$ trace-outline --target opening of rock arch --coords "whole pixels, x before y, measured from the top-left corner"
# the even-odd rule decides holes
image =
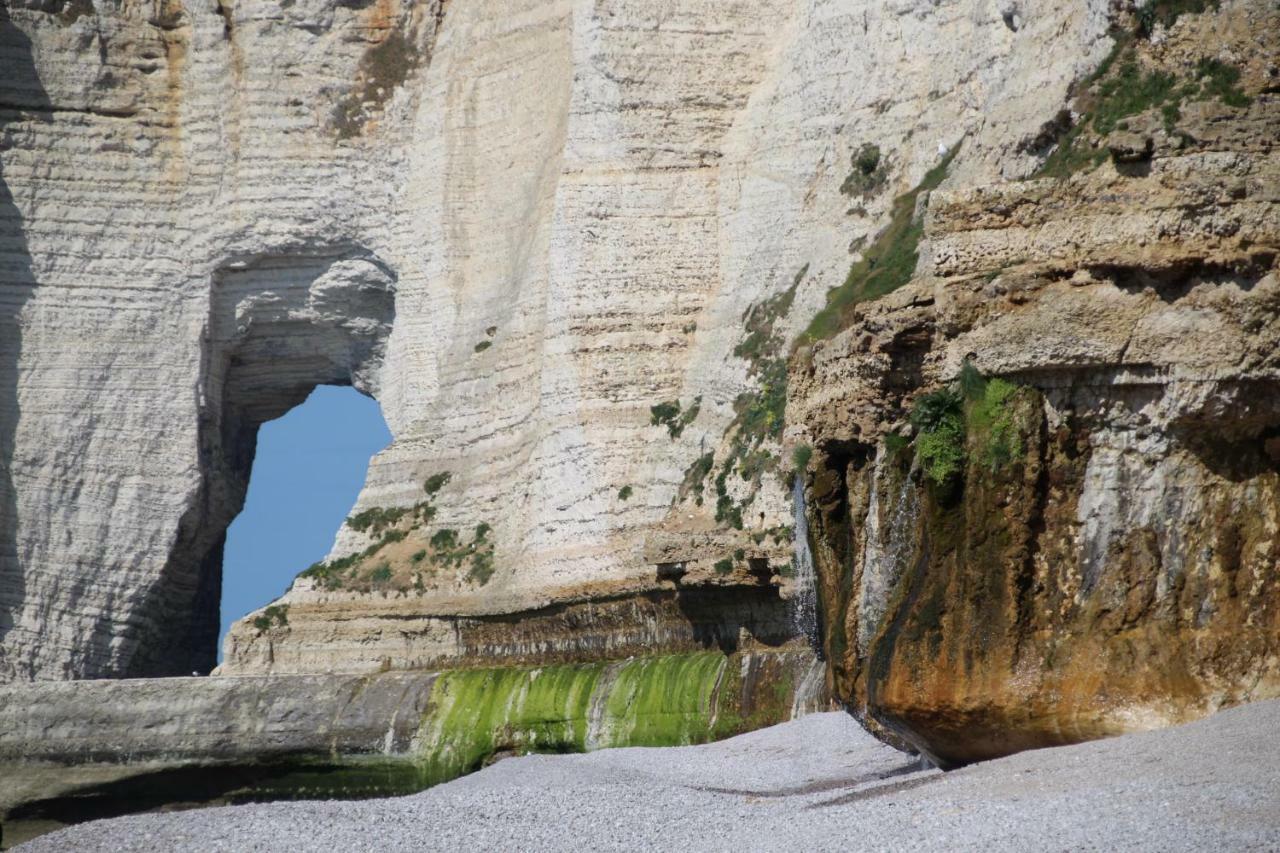
[[[223,557],[221,615],[218,654],[221,660],[221,642],[231,622],[271,602],[286,590],[298,571],[328,554],[334,534],[354,503],[364,480],[370,457],[385,446],[391,438],[376,402],[348,387],[320,386],[301,404],[282,417],[264,424],[258,431],[257,447],[244,508],[229,527]]]
[[[244,503],[260,427],[292,410],[320,385],[350,386],[370,398],[377,395],[386,343],[395,314],[395,276],[385,265],[359,246],[300,248],[272,255],[228,261],[215,273],[205,340],[199,439],[200,490],[183,519],[171,557],[155,592],[149,638],[137,644],[131,663],[119,674],[131,676],[207,672],[213,667],[221,629],[220,608],[226,530]]]

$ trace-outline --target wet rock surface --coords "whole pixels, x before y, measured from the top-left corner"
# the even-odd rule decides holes
[[[922,261],[912,284],[856,309],[850,328],[793,359],[788,436],[814,447],[808,498],[834,689],[886,737],[912,743],[948,764],[1186,721],[1237,703],[1280,695],[1280,465],[1273,447],[1280,425],[1278,347],[1280,340],[1279,100],[1256,73],[1252,93],[1184,102],[1176,116],[1180,145],[1157,147],[1138,171],[1125,151],[1109,162],[1076,161],[1071,175],[932,194],[924,218]],[[1279,27],[1242,32],[1242,21],[1276,21],[1276,10],[1248,3],[1179,22],[1175,49],[1139,43],[1118,55],[1115,74],[1183,74],[1230,47],[1243,68],[1262,68],[1276,49]]]
[[[821,667],[810,652],[796,651],[725,655],[715,651],[541,667],[494,667],[433,672],[391,672],[368,676],[293,676],[118,680],[0,687],[0,821],[10,839],[101,816],[205,804],[310,798],[353,798],[411,793],[470,772],[501,756],[535,751],[572,752],[622,746],[702,743],[758,728],[828,707]]]

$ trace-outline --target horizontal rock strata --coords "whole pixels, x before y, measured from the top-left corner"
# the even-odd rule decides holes
[[[416,527],[342,529],[330,564],[405,534],[333,590],[304,577],[285,599],[292,629],[264,652],[254,614],[237,628],[227,665],[239,672],[378,668],[385,659],[427,659],[446,648],[399,641],[407,607],[384,607],[380,593],[412,595],[428,635],[437,615],[534,613],[592,588],[660,591],[659,564],[682,561],[710,575],[750,572],[752,559],[785,569],[790,512],[786,461],[779,456],[781,349],[847,270],[850,246],[884,224],[891,201],[966,136],[952,174],[973,185],[1033,168],[1039,156],[1021,145],[1060,109],[1071,84],[1108,50],[1108,0],[1025,0],[1013,16],[987,0],[772,0],[768,2],[500,0],[80,3],[8,3],[0,26],[0,294],[0,680],[187,674],[213,667],[223,530],[241,507],[258,425],[295,405],[317,383],[349,384],[378,399],[395,440],[372,464],[354,515],[417,508],[432,477],[450,474]],[[674,532],[705,546],[671,561],[661,541]],[[851,180],[854,159],[869,146],[881,152],[871,177]],[[342,652],[312,651],[324,635]]]
[[[808,496],[835,692],[884,734],[913,743],[947,764],[1185,721],[1237,703],[1280,695],[1280,483],[1280,154],[1280,100],[1265,82],[1279,31],[1275,9],[1240,3],[1220,15],[1181,21],[1166,44],[1141,44],[1136,60],[1179,81],[1206,56],[1234,52],[1242,91],[1187,97],[1175,114],[1156,105],[1126,122],[1143,140],[1136,161],[1131,146],[1104,144],[1069,176],[932,194],[925,217],[924,262],[914,283],[856,311],[851,328],[797,356],[788,411],[790,439],[815,447]],[[1131,53],[1121,53],[1114,74],[1125,75]]]

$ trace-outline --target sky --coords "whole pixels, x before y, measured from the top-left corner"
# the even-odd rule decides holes
[[[244,509],[229,527],[223,562],[223,587],[218,660],[222,659],[222,642],[230,623],[283,594],[297,574],[326,555],[341,521],[348,515],[363,484],[370,457],[390,443],[391,437],[376,402],[348,387],[320,386],[301,404],[282,417],[264,424],[259,430],[257,448]]]

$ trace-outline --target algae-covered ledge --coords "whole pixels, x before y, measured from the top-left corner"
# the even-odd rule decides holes
[[[668,746],[708,742],[827,708],[821,665],[807,649],[726,653],[710,651],[581,664],[471,668],[432,672],[390,672],[367,676],[262,676],[55,683],[33,687],[0,687],[0,770],[7,782],[0,794],[0,824],[64,823],[161,807],[177,802],[212,804],[284,799],[355,798],[411,793],[474,771],[500,757],[536,752],[577,752],[617,746]]]

